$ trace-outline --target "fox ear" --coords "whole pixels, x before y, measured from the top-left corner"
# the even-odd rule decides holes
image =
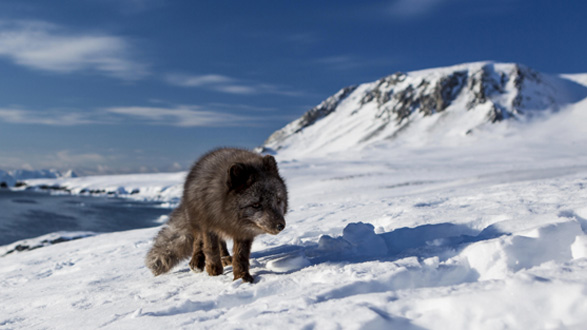
[[[278,167],[276,161],[274,157],[270,155],[267,155],[263,157],[263,164],[264,168],[271,172],[278,173]]]
[[[235,163],[229,168],[228,172],[227,185],[230,189],[240,189],[245,188],[251,184],[253,180],[252,172],[250,170],[245,164],[241,163]]]

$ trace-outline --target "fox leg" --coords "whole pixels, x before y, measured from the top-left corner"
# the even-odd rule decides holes
[[[193,253],[189,265],[190,269],[195,272],[203,272],[205,265],[205,256],[203,250],[203,241],[202,236],[198,231],[194,231]]]
[[[223,266],[227,266],[232,265],[232,258],[229,253],[227,247],[225,239],[219,238],[220,252],[221,259]]]
[[[220,254],[219,244],[219,240],[218,236],[214,233],[208,231],[208,232],[203,233],[203,252],[205,256],[205,260],[206,270],[210,276],[214,276],[219,275],[223,273],[223,268],[221,259]]]
[[[232,262],[233,268],[234,280],[241,278],[245,282],[253,283],[254,279],[249,272],[249,262],[251,247],[253,240],[247,239],[234,239],[233,258]]]

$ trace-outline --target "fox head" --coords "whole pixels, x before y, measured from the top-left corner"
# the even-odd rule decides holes
[[[283,180],[279,174],[277,164],[273,156],[268,155],[263,157],[261,163],[235,163],[228,169],[227,184],[229,190],[229,194],[233,194],[234,198],[234,202],[238,208],[238,212],[239,224],[247,226],[249,229],[258,234],[262,233],[277,234],[285,228],[285,221],[284,216],[287,211],[288,203],[287,189]]]

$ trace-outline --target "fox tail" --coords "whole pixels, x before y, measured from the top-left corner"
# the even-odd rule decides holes
[[[168,222],[159,232],[155,238],[154,243],[147,255],[145,261],[146,266],[150,269],[155,276],[168,272],[180,262],[190,256],[192,252],[194,238],[188,222],[187,216],[181,204],[171,214]]]

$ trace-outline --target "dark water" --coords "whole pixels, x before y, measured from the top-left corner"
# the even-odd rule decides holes
[[[151,202],[140,202],[117,198],[61,195],[24,191],[17,192],[4,189],[0,189],[0,245],[8,244],[18,240],[35,237],[57,231],[81,231],[110,232],[157,226],[161,224],[154,221],[162,215],[170,214],[171,209],[161,207],[161,203]]]

